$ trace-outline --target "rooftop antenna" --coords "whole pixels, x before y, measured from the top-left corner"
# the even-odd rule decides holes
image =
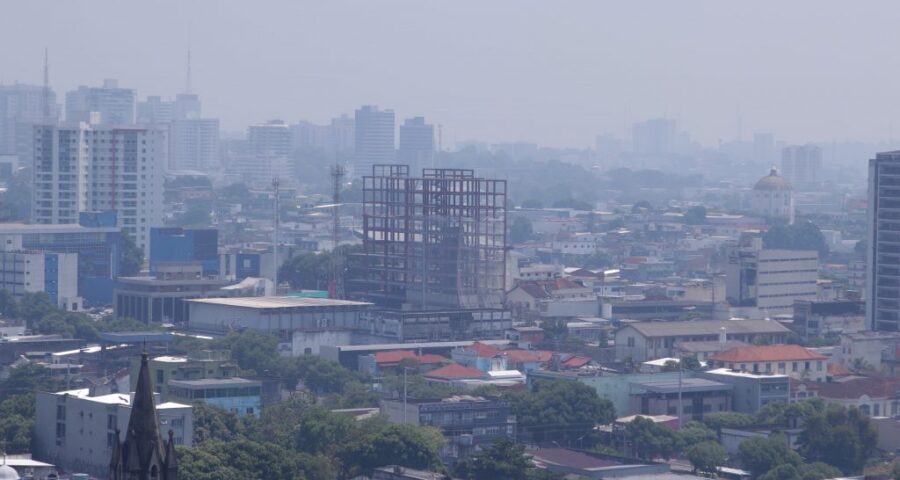
[[[190,94],[192,90],[191,67],[191,50],[189,45],[187,53],[187,63],[186,78],[185,93]]]
[[[332,166],[331,171],[333,194],[332,201],[332,243],[331,261],[332,277],[330,287],[330,294],[332,298],[342,298],[343,294],[343,287],[339,270],[340,266],[337,257],[339,253],[338,249],[340,238],[340,219],[341,191],[343,184],[343,179],[346,172],[344,167],[340,162],[336,145],[335,154],[335,164]]]
[[[43,73],[43,88],[41,97],[43,121],[48,122],[50,118],[50,96],[49,73],[49,61],[48,48],[45,46],[45,53]]]
[[[278,239],[279,217],[279,180],[276,176],[272,181],[273,190],[274,192],[273,231],[273,273],[272,271],[274,285],[273,292],[273,296],[277,296],[278,280],[278,268],[279,264],[278,259]]]

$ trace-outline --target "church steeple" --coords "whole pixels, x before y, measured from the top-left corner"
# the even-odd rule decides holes
[[[127,430],[124,439],[119,443],[118,432],[110,463],[110,480],[177,480],[177,466],[172,435],[170,431],[168,442],[164,442],[160,433],[158,416],[154,402],[152,379],[150,374],[148,357],[145,352],[142,357]]]

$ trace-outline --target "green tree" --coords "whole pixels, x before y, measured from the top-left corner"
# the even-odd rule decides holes
[[[610,401],[599,397],[594,389],[579,382],[564,380],[538,381],[533,384],[531,391],[514,393],[510,395],[512,413],[516,415],[518,428],[535,441],[572,441],[588,434],[598,425],[611,423],[615,418],[614,406]]]
[[[0,289],[0,316],[11,318],[16,318],[19,314],[18,304],[11,292],[5,289]]]
[[[753,425],[755,422],[753,417],[749,415],[737,412],[715,412],[704,415],[702,422],[707,426],[715,431],[719,431],[723,428],[738,428]]]
[[[439,449],[445,440],[440,431],[432,428],[403,424],[389,424],[384,428],[356,437],[348,442],[339,454],[346,476],[350,477],[370,472],[372,468],[390,464],[395,464],[411,468],[428,469],[439,468],[441,464],[438,454]]]
[[[706,222],[707,212],[706,208],[703,206],[694,206],[686,211],[683,218],[685,223],[692,225],[701,225]]]
[[[801,480],[821,480],[835,478],[841,476],[841,471],[832,466],[822,462],[814,462],[801,465],[798,469]]]
[[[509,242],[515,244],[524,243],[532,238],[533,232],[532,222],[526,217],[521,215],[514,218],[509,228]]]
[[[228,442],[212,440],[191,448],[179,448],[179,474],[184,478],[207,480],[220,479],[232,479],[236,480],[250,478],[267,479],[306,480],[299,470],[297,456],[276,444],[259,442],[243,439]],[[213,476],[208,472],[214,472]]]
[[[26,292],[18,302],[18,309],[19,313],[30,325],[44,317],[44,316],[57,310],[57,306],[52,301],[49,295],[43,292]]]
[[[460,463],[456,468],[457,476],[463,479],[476,480],[498,479],[511,480],[526,480],[530,471],[535,469],[531,461],[525,454],[525,445],[517,444],[505,438],[495,441],[492,445],[473,456],[469,459]]]
[[[716,431],[708,427],[703,423],[695,421],[691,421],[684,425],[678,432],[681,445],[689,446],[705,442],[714,441],[718,441],[718,436]]]
[[[302,415],[299,425],[296,431],[294,444],[299,451],[311,454],[333,454],[343,445],[352,439],[357,432],[357,428],[353,419],[345,415],[338,414],[322,408],[311,408]]]
[[[788,225],[784,224],[772,226],[762,237],[765,248],[770,249],[797,250],[815,250],[819,252],[820,257],[825,257],[828,253],[828,246],[820,229],[814,224],[808,221]]]
[[[802,463],[802,459],[798,453],[793,450],[783,436],[777,435],[769,438],[755,437],[743,441],[738,448],[738,456],[743,467],[751,472],[754,477],[758,477],[777,467],[788,465],[795,468]]]
[[[236,414],[217,406],[208,404],[204,402],[198,402],[193,405],[193,410],[194,442],[198,444],[208,441],[220,441],[225,442],[232,441],[240,435],[240,428],[241,424],[240,420]]]
[[[658,457],[669,458],[680,449],[680,439],[674,430],[666,426],[659,424],[648,418],[638,416],[626,426],[625,433],[626,440],[630,445],[637,457],[651,460]]]
[[[249,330],[239,333],[231,333],[224,337],[216,338],[209,347],[216,350],[230,350],[232,359],[237,362],[241,369],[253,374],[262,374],[266,372],[273,374],[277,373],[282,367],[282,359],[277,352],[278,340],[274,335]]]
[[[801,454],[809,461],[818,461],[827,463],[849,474],[861,471],[867,459],[873,455],[877,441],[877,432],[868,417],[855,408],[848,409],[837,405],[830,405],[823,409],[807,416],[804,421],[804,427],[799,439]]]
[[[144,254],[142,249],[137,246],[132,237],[128,234],[123,232],[121,236],[121,241],[119,259],[119,275],[127,277],[139,275],[144,261]]]
[[[724,465],[727,459],[727,454],[724,448],[716,441],[707,441],[699,443],[693,444],[686,449],[685,454],[696,472],[715,473],[718,466]]]

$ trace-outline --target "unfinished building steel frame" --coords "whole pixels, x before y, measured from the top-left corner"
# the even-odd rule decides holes
[[[502,308],[505,296],[506,248],[506,181],[478,178],[471,169],[423,169],[422,177],[411,177],[407,165],[373,165],[372,176],[363,176],[363,248],[359,272],[350,279],[354,294],[388,308],[408,310]]]

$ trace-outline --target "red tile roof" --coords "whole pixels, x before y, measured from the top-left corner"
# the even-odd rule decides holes
[[[537,352],[528,350],[520,350],[516,349],[514,350],[506,350],[502,352],[507,358],[509,362],[519,363],[541,362],[541,357]]]
[[[589,357],[575,355],[568,358],[561,362],[563,366],[569,368],[578,368],[583,366],[591,362],[593,360]]]
[[[394,350],[392,351],[379,351],[374,354],[376,363],[380,364],[389,363],[398,363],[402,360],[408,358],[415,358],[416,356],[415,352],[408,350]]]
[[[445,357],[433,354],[418,355],[414,352],[410,350],[394,350],[390,351],[384,351],[374,352],[376,364],[383,365],[397,364],[404,359],[412,359],[416,360],[421,364],[432,364],[441,362],[447,360]]]
[[[835,377],[847,376],[852,375],[852,372],[844,366],[840,364],[836,363],[829,363],[827,366],[827,371],[828,375]]]
[[[456,363],[452,363],[445,366],[434,370],[425,374],[424,377],[428,378],[444,380],[467,379],[477,379],[486,378],[487,375],[481,371],[473,368],[466,367]]]
[[[818,396],[827,399],[857,399],[864,395],[873,398],[893,398],[900,387],[900,379],[893,378],[861,377],[840,381],[826,382],[802,381],[791,379],[791,390],[795,392],[800,385],[805,385],[808,391],[816,391]]]
[[[827,360],[825,356],[803,347],[799,345],[761,345],[759,346],[750,346],[736,347],[710,356],[708,359],[719,362],[760,362],[783,361],[806,360]]]
[[[466,348],[475,352],[476,352],[477,356],[483,358],[490,358],[498,355],[501,351],[496,347],[479,342],[475,341],[472,345]]]

